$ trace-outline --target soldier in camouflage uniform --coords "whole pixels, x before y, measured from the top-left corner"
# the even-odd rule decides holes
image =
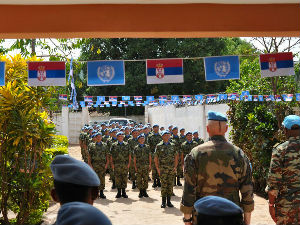
[[[132,136],[130,134],[130,130],[128,126],[126,126],[125,129],[125,134],[124,141],[127,142],[128,142],[128,141]]]
[[[109,133],[109,128],[108,130],[107,128],[103,130],[104,135],[103,133],[102,137],[103,135],[102,141],[106,143],[107,143],[108,139],[110,138]]]
[[[130,149],[128,143],[123,141],[124,137],[124,133],[118,131],[117,136],[118,141],[112,144],[110,153],[111,157],[111,162],[112,168],[114,171],[116,186],[118,190],[116,197],[117,198],[123,197],[124,198],[128,198],[128,197],[125,190],[127,186],[128,172],[131,160],[131,156]]]
[[[162,201],[161,208],[165,208],[166,206],[166,200],[167,202],[167,206],[170,207],[174,207],[172,203],[171,202],[171,197],[173,193],[173,182],[175,174],[177,169],[178,159],[178,155],[176,151],[175,150],[175,144],[169,141],[170,137],[170,133],[167,131],[163,131],[162,133],[162,137],[163,141],[160,142],[156,147],[156,149],[154,155],[154,159],[156,167],[157,170],[160,177],[161,183],[161,191]]]
[[[133,129],[132,132],[132,136],[128,141],[129,146],[131,153],[132,154],[135,147],[136,146],[139,144],[137,139],[138,135],[138,131],[137,129]],[[129,177],[132,182],[132,189],[135,189],[136,187],[136,176],[134,164],[132,159],[130,166],[129,171]]]
[[[178,127],[174,126],[172,130],[172,132],[171,141],[175,144],[176,150],[177,154],[178,152],[178,165],[175,176],[174,177],[174,186],[179,185],[177,186],[182,186],[181,181],[180,183],[180,178],[183,177],[183,173],[181,165],[181,157],[179,157],[179,156],[181,153],[181,146],[180,137],[178,135]],[[176,179],[177,177],[177,181],[176,183]]]
[[[110,132],[110,138],[107,139],[107,143],[109,150],[111,150],[112,144],[116,142],[117,142],[117,138],[116,133],[117,133],[116,129],[111,129]],[[112,185],[111,189],[115,189],[116,187],[115,182],[115,178],[113,168],[112,170],[111,165],[109,165],[109,169],[110,179],[112,181]]]
[[[159,125],[155,124],[154,126],[153,124],[153,132],[149,135],[148,140],[148,144],[149,144],[152,156],[152,177],[153,183],[152,187],[154,188],[156,187],[160,187],[161,185],[159,177],[155,166],[154,159],[154,154],[156,146],[156,145],[162,141],[161,135],[159,133]]]
[[[83,161],[86,163],[88,163],[88,147],[90,143],[91,139],[91,137],[93,129],[94,128],[90,127],[88,129],[88,133],[87,131],[86,135],[84,135],[83,145],[84,149],[83,150],[84,154],[82,155],[83,157]]]
[[[145,144],[145,136],[146,135],[143,134],[139,135],[138,140],[139,144],[134,148],[133,154],[133,158],[137,179],[137,188],[138,188],[140,192],[138,197],[140,198],[145,197],[149,197],[146,190],[147,190],[148,186],[148,179],[149,173],[151,170],[151,153],[149,145]]]
[[[86,149],[85,144],[85,136],[87,135],[88,129],[89,128],[85,127],[84,128],[83,127],[79,137],[79,142],[81,150],[82,159],[84,160],[85,156],[85,147]]]
[[[184,189],[180,209],[184,214],[186,222],[194,220],[192,224],[197,224],[196,218],[192,216],[194,210],[193,205],[200,198],[211,195],[219,196],[230,200],[240,206],[244,211],[244,220],[245,224],[250,225],[251,213],[254,209],[253,191],[253,187],[251,179],[251,170],[249,160],[242,150],[235,146],[227,142],[224,136],[228,129],[227,122],[227,118],[222,114],[217,112],[209,111],[208,114],[208,120],[207,130],[209,134],[209,141],[192,149],[192,151],[186,156],[184,164],[184,179],[185,177]],[[242,198],[240,201],[240,193]]]
[[[185,129],[183,128],[181,128],[180,131],[180,138],[179,136],[180,145],[184,142],[186,141]]]
[[[198,131],[194,131],[193,134],[193,141],[197,142],[198,144],[199,145],[204,143],[204,140],[200,138],[199,137]]]
[[[191,132],[187,132],[186,135],[186,141],[181,144],[181,164],[182,162],[181,166],[183,167],[184,163],[184,159],[191,151],[194,147],[198,146],[198,143],[194,141],[193,142],[193,137]]]
[[[267,185],[266,191],[268,192],[269,200],[269,211],[274,222],[279,225],[284,224],[288,224],[293,225],[300,224],[300,117],[295,115],[290,115],[285,118],[283,122],[284,131],[288,140],[282,144],[276,146],[272,153],[272,157],[267,181]]]
[[[100,193],[99,197],[103,199],[107,198],[106,197],[103,192],[105,188],[105,172],[109,164],[109,151],[108,147],[106,143],[102,142],[102,135],[99,131],[99,133],[95,134],[95,143],[94,143],[90,146],[89,153],[91,159],[91,163],[92,167],[97,174],[100,180],[100,185],[99,187]]]

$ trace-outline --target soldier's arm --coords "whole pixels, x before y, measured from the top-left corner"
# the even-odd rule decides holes
[[[152,160],[151,153],[149,153],[149,170],[151,170],[152,166],[151,168],[152,164]]]
[[[154,160],[156,168],[156,169],[160,177],[160,172],[158,159],[156,155],[154,156]]]
[[[187,219],[191,218],[191,217],[193,210],[193,206],[196,200],[196,187],[197,181],[196,168],[195,161],[192,155],[193,154],[189,154],[185,157],[184,164],[184,181],[185,179],[183,194],[180,206],[180,211],[184,213],[184,217]]]

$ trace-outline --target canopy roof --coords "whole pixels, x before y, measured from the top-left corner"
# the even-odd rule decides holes
[[[0,38],[69,38],[100,37],[104,38],[125,37],[133,37],[137,38],[144,37],[152,38],[167,37],[206,37],[279,36],[300,36],[300,0],[183,0],[0,0],[1,17],[0,24]]]

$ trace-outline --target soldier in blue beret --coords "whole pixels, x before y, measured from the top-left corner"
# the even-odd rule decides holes
[[[107,216],[101,212],[101,211],[94,207],[88,204],[81,202],[70,202],[61,206],[61,207],[58,212],[57,218],[56,225],[100,225],[98,224],[105,225],[111,225],[111,223]]]
[[[243,225],[243,210],[237,205],[231,201],[227,199],[221,197],[215,196],[207,196],[202,198],[195,202],[194,207],[197,213],[197,225]]]

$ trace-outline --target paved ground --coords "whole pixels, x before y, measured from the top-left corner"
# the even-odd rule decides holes
[[[114,225],[129,225],[127,224],[136,225],[145,224],[158,225],[163,224],[182,225],[182,214],[179,209],[180,201],[182,194],[182,187],[175,187],[174,192],[176,196],[172,198],[172,201],[176,208],[171,208],[161,209],[160,206],[161,201],[160,194],[160,188],[152,189],[152,182],[150,182],[148,191],[150,198],[146,198],[138,199],[138,190],[131,190],[131,183],[128,183],[128,199],[115,199],[116,190],[111,190],[111,184],[106,176],[106,188],[105,195],[108,196],[106,200],[99,199],[95,201],[94,206],[98,208],[109,217]],[[255,209],[252,215],[252,224],[259,225],[267,224],[268,225],[274,224],[268,212],[268,204],[266,200],[258,196],[255,196]],[[45,215],[45,225],[54,223],[59,206],[58,204],[52,203]],[[77,159],[81,159],[80,150],[78,146],[73,146],[69,148],[69,154]]]

